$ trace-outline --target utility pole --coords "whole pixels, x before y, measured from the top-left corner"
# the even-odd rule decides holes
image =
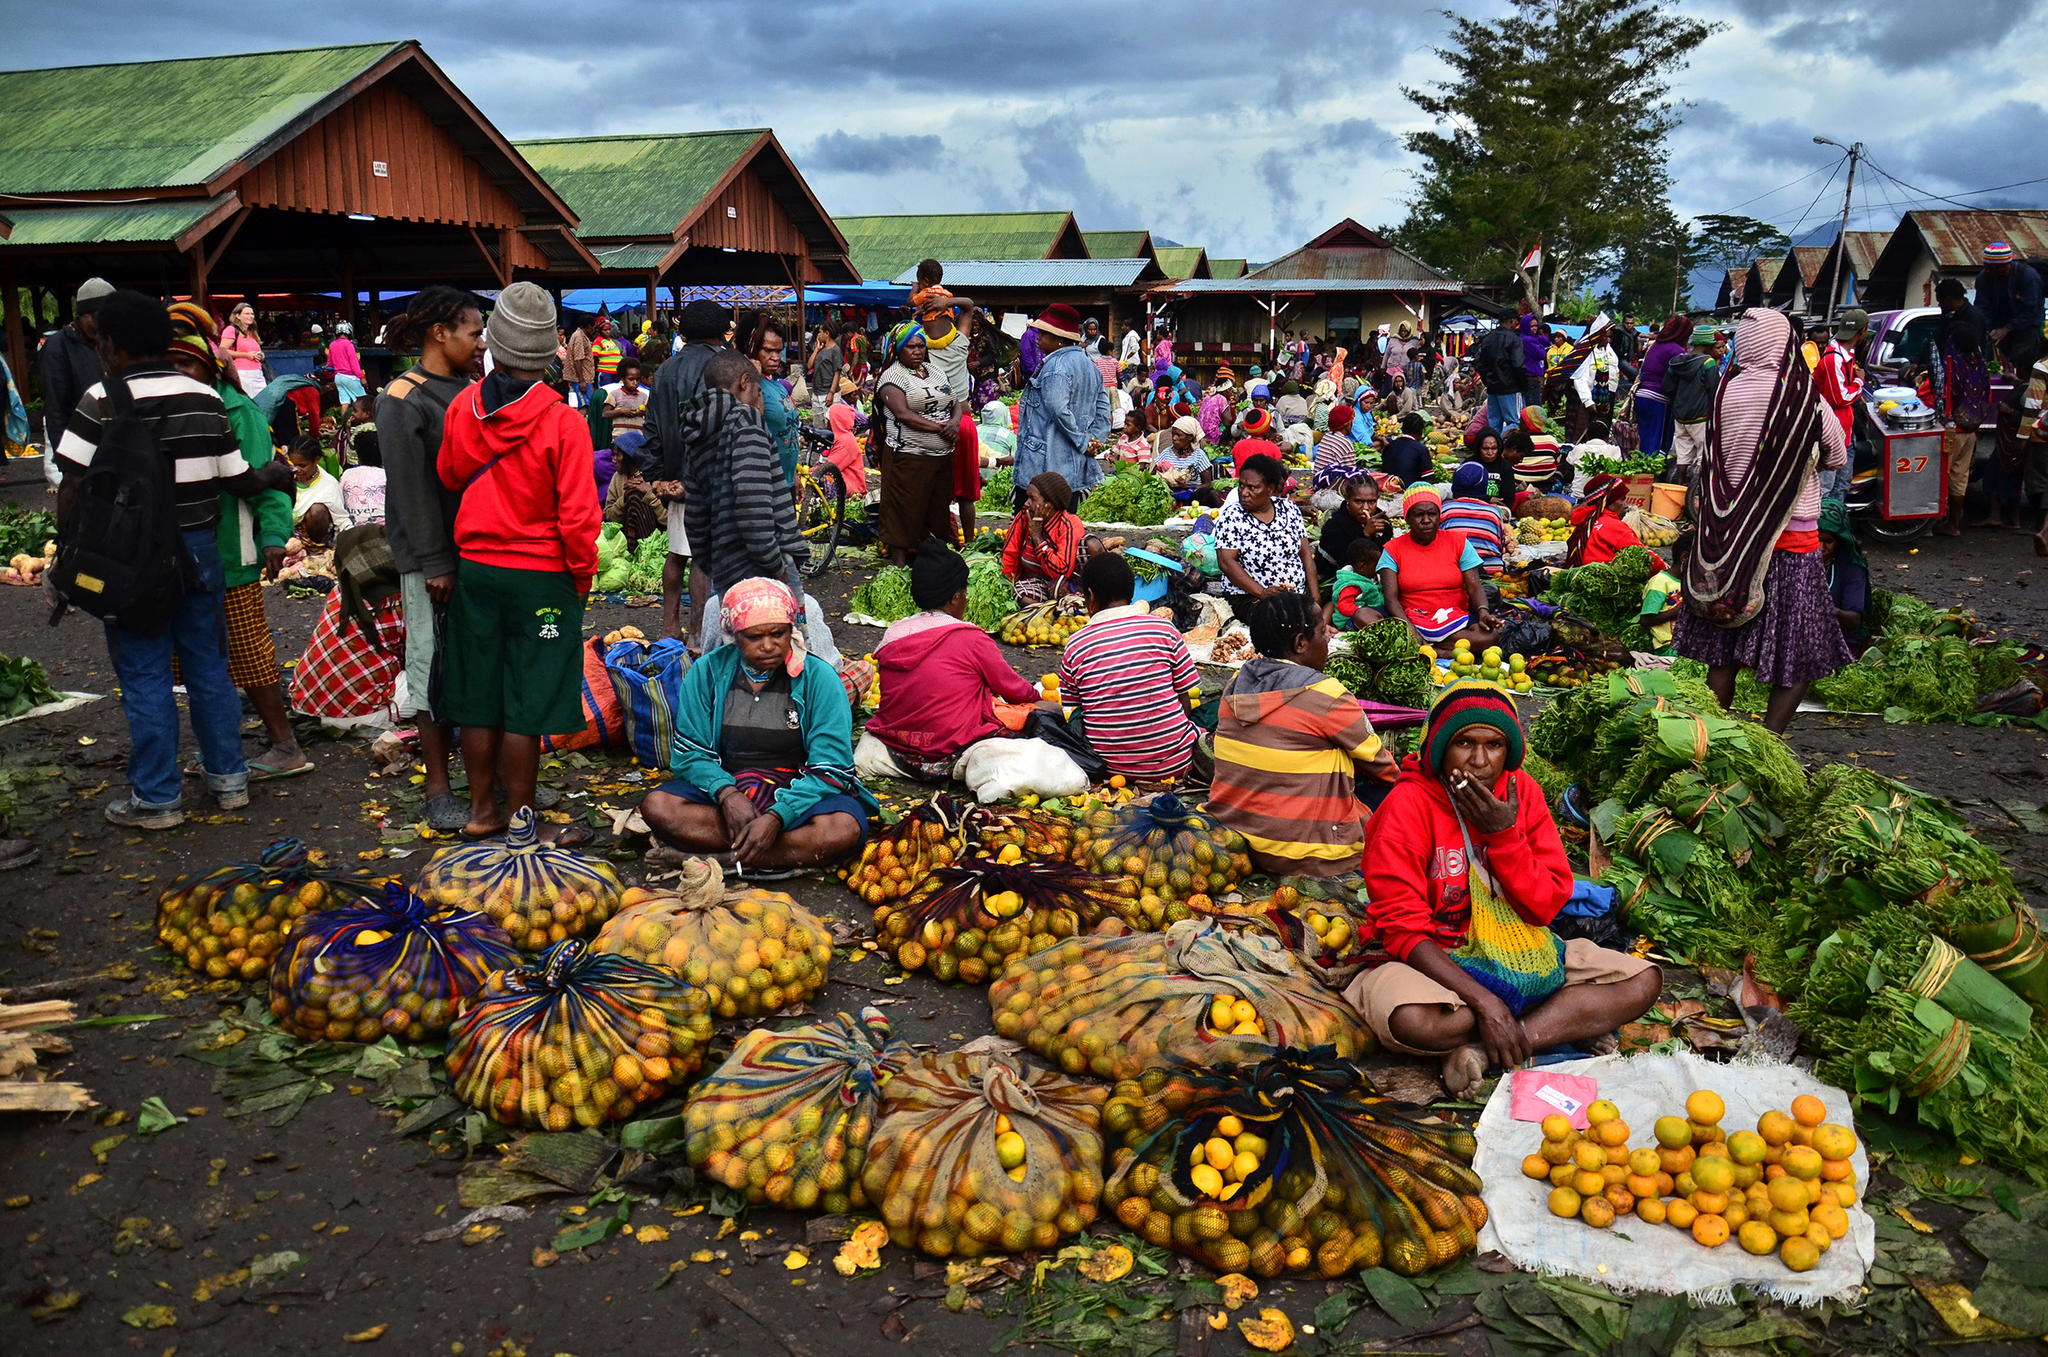
[[[1830,292],[1824,314],[1825,323],[1832,325],[1841,293],[1841,279],[1847,260],[1845,237],[1851,210],[1851,202],[1858,163],[1865,149],[1860,141],[1846,147],[1825,137],[1815,136],[1812,140],[1817,144],[1832,145],[1845,151],[1848,159],[1848,170],[1836,244],[1837,268],[1830,281]]]

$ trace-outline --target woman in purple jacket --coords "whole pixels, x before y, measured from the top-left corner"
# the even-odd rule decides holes
[[[1634,407],[1642,455],[1657,455],[1666,451],[1669,429],[1668,404],[1665,386],[1668,369],[1672,361],[1685,354],[1693,327],[1692,319],[1684,315],[1674,315],[1667,320],[1650,345],[1643,359]]]

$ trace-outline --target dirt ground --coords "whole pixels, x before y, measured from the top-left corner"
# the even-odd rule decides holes
[[[196,984],[153,947],[155,894],[173,877],[256,855],[272,838],[296,834],[344,864],[381,848],[399,850],[377,867],[413,871],[431,846],[404,840],[418,792],[402,779],[377,779],[363,740],[315,744],[315,774],[258,786],[246,812],[198,815],[179,831],[145,836],[113,830],[99,812],[121,789],[125,732],[114,697],[4,730],[0,766],[32,771],[21,827],[43,847],[41,863],[0,879],[0,990],[74,981],[82,1014],[156,1018],[70,1031],[76,1054],[56,1063],[104,1106],[94,1116],[7,1116],[0,1128],[0,1352],[204,1354],[340,1350],[351,1337],[404,1353],[587,1354],[637,1349],[695,1353],[863,1354],[916,1345],[953,1352],[992,1350],[1017,1322],[1022,1286],[976,1293],[964,1314],[945,1308],[945,1272],[890,1247],[882,1271],[846,1280],[830,1268],[832,1243],[811,1248],[811,1265],[792,1271],[783,1251],[806,1238],[804,1217],[755,1211],[730,1238],[678,1196],[632,1209],[631,1228],[663,1227],[538,1259],[581,1197],[549,1197],[493,1231],[429,1238],[462,1218],[455,1185],[462,1158],[395,1135],[371,1080],[343,1075],[279,1129],[226,1118],[211,1067],[175,1053],[190,1030],[240,1006],[242,994]],[[2033,808],[2048,800],[2048,736],[2032,729],[1886,725],[1874,719],[1802,718],[1792,743],[1812,763],[1848,758],[1965,803],[2040,888],[2040,839],[2024,848],[2024,823],[1993,805]],[[1974,608],[1990,626],[2039,643],[2048,635],[2048,578],[2018,536],[1985,532],[1955,543],[1929,538],[1915,555],[1872,553],[1875,581]],[[947,1046],[990,1030],[982,992],[915,977],[893,986],[894,965],[871,958],[841,967],[813,1007],[827,1013],[875,1002],[910,1041]],[[112,693],[100,630],[85,618],[45,627],[39,591],[0,588],[0,652],[36,656],[60,689]],[[1238,1334],[1187,1322],[1127,1331],[1134,1346],[1095,1351],[1241,1352]],[[606,766],[550,771],[575,810],[631,804],[631,795],[589,791],[639,774]],[[271,593],[268,605],[284,656],[297,654],[319,605]],[[792,891],[815,910],[866,928],[865,912],[838,883],[804,879]],[[1343,1330],[1343,1351],[1421,1328],[1368,1305]],[[1272,1285],[1264,1298],[1306,1323],[1331,1287]],[[1419,1351],[1486,1352],[1487,1330],[1474,1327],[1392,1346]],[[1866,1350],[1853,1323],[1811,1318],[1821,1348]],[[137,1135],[137,1110],[151,1097],[187,1120],[157,1135]],[[591,629],[650,623],[651,612],[601,604],[587,618]],[[17,465],[0,494],[22,504],[45,502]],[[1432,1324],[1455,1324],[1473,1312],[1470,1296],[1447,1294]],[[835,572],[817,590],[837,614],[854,579]],[[842,649],[872,650],[876,633],[842,627]],[[1013,657],[1030,677],[1052,666],[1041,652]],[[1951,1242],[1967,1282],[1979,1261]]]

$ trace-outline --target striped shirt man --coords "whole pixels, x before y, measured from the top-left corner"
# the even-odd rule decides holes
[[[1059,672],[1062,701],[1079,708],[1088,743],[1104,758],[1112,773],[1148,779],[1179,775],[1184,771],[1201,732],[1188,716],[1184,694],[1199,686],[1199,677],[1180,631],[1166,619],[1153,617],[1144,604],[1129,604],[1102,609],[1066,642]]]
[[[1275,875],[1338,876],[1361,867],[1367,810],[1355,796],[1355,768],[1378,760],[1383,745],[1355,698],[1334,679],[1292,662],[1260,657],[1246,662],[1223,696],[1219,710],[1210,810],[1220,822],[1245,835],[1257,868]]]
[[[221,399],[214,390],[180,374],[165,364],[151,362],[132,367],[124,374],[138,416],[155,421],[159,448],[175,462],[177,522],[181,531],[213,530],[220,519],[220,480],[231,479],[248,471]],[[55,454],[66,475],[87,469],[93,462],[104,429],[112,415],[104,381],[88,389],[67,424]]]

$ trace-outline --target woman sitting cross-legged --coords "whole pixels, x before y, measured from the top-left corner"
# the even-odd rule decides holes
[[[676,706],[676,727],[670,762],[673,778],[643,800],[640,812],[659,841],[673,848],[715,857],[725,866],[742,866],[748,874],[783,873],[834,863],[861,845],[877,804],[854,774],[850,706],[842,682],[828,664],[806,658],[791,591],[781,582],[758,577],[742,581],[723,595],[720,608],[728,642],[702,656],[683,677]]]
[[[1580,940],[1561,941],[1547,928],[1574,889],[1571,868],[1540,786],[1522,768],[1525,738],[1510,696],[1491,683],[1463,682],[1444,688],[1431,709],[1419,754],[1411,756],[1368,826],[1364,857],[1368,921],[1393,960],[1363,972],[1344,992],[1386,1048],[1442,1059],[1444,1087],[1455,1096],[1477,1084],[1488,1068],[1513,1068],[1545,1048],[1600,1039],[1648,1010],[1658,998],[1662,978],[1654,964]]]
[[[1408,533],[1392,538],[1382,550],[1378,571],[1389,615],[1406,619],[1420,643],[1437,644],[1463,636],[1477,649],[1493,644],[1500,636],[1500,625],[1487,610],[1480,555],[1463,534],[1441,527],[1441,496],[1432,485],[1414,485],[1405,492],[1402,500]]]

